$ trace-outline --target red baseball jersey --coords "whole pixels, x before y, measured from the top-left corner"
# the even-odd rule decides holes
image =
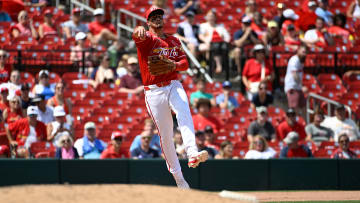
[[[145,39],[136,38],[133,34],[133,39],[136,44],[141,74],[143,85],[150,85],[166,81],[175,80],[178,78],[177,71],[183,71],[187,70],[188,66],[186,56],[182,48],[180,41],[176,37],[165,34],[166,38],[164,39],[161,38],[148,31],[147,30]],[[176,66],[176,70],[172,72],[158,76],[154,76],[149,73],[148,66],[148,57],[156,55],[163,55],[172,60],[176,62],[186,61]]]

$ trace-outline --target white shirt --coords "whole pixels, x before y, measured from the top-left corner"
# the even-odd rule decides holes
[[[353,17],[355,17],[360,18],[360,6],[357,1],[356,2],[353,13]]]
[[[307,31],[306,30],[304,37],[305,40],[308,41],[312,41],[310,42],[316,41],[320,40],[319,39],[316,29],[312,29]]]
[[[13,83],[9,82],[5,83],[3,83],[0,85],[0,89],[4,87],[8,89],[9,91],[9,95],[15,95],[16,91],[21,89],[21,85],[17,85]]]
[[[205,23],[200,24],[199,33],[205,35],[207,39],[206,42],[211,42],[212,37],[214,28],[207,22]],[[215,29],[217,32],[225,42],[230,42],[230,35],[229,33],[222,24],[220,24],[215,26]]]
[[[75,142],[74,147],[76,148],[79,155],[79,156],[83,156],[84,155],[83,148],[84,143],[83,138],[80,138]],[[101,143],[104,148],[105,150],[107,146],[107,144],[101,140],[100,141]],[[92,148],[93,147],[95,146],[95,142],[91,142],[89,139],[89,144]]]
[[[262,152],[255,150],[249,150],[246,154],[244,158],[245,159],[267,159],[274,158],[276,154],[276,152],[273,148],[269,147],[264,151]]]
[[[35,128],[32,126],[30,126],[30,128],[29,135],[27,137],[24,145],[26,149],[29,149],[32,143],[36,142],[37,141],[36,132]]]
[[[334,139],[337,143],[339,135],[343,134],[341,133],[346,133],[349,137],[350,141],[353,141],[359,139],[360,135],[359,130],[355,122],[352,120],[348,118],[343,121],[339,120],[336,116],[332,117],[327,117],[320,125],[331,129],[334,133]]]
[[[60,146],[60,143],[58,143],[59,139],[60,138],[64,135],[68,135],[70,134],[66,131],[62,131],[64,132],[60,132],[54,137],[53,142],[53,144],[57,146]],[[60,123],[57,121],[53,121],[51,124],[53,128],[51,134],[52,135],[54,135],[56,132],[60,127]],[[66,129],[70,130],[71,128],[69,124],[68,123],[64,123],[63,126]]]
[[[290,89],[301,90],[302,88],[303,69],[303,65],[304,66],[300,61],[299,57],[296,55],[295,55],[291,57],[288,63],[285,79],[285,93],[289,91]],[[293,74],[295,72],[298,74],[299,78],[299,82],[296,82],[294,77]]]
[[[45,124],[47,124],[53,121],[54,121],[53,111],[52,108],[47,105],[46,106],[46,110],[47,111],[43,112],[39,109],[38,110],[38,115],[37,120],[43,122]]]

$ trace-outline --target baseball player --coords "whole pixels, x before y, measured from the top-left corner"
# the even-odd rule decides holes
[[[189,186],[183,176],[173,141],[173,124],[171,110],[175,112],[188,158],[188,166],[194,168],[198,166],[200,162],[205,162],[208,158],[208,153],[205,151],[198,152],[195,141],[194,128],[186,93],[178,79],[177,71],[184,71],[188,68],[188,64],[186,56],[182,49],[180,42],[176,37],[163,33],[163,28],[164,24],[163,19],[164,11],[163,9],[153,6],[146,11],[145,15],[149,29],[147,32],[143,26],[136,27],[133,34],[133,38],[136,44],[142,80],[144,85],[145,101],[147,109],[155,124],[159,133],[161,146],[169,172],[173,175],[178,187],[184,189],[189,189]]]

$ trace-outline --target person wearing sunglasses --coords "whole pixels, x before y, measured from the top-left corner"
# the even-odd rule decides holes
[[[67,123],[66,122],[66,113],[63,107],[64,106],[56,106],[53,111],[53,115],[55,119],[56,120],[47,124],[47,136],[48,134],[47,140],[50,141],[52,141],[55,146],[58,141],[59,143],[60,138],[61,138],[66,135],[70,135],[70,137],[75,137],[72,135],[74,135],[72,127]]]
[[[29,95],[30,89],[30,87],[28,83],[25,83],[21,85],[20,93],[21,107],[22,111],[24,116],[26,116],[26,112],[28,107],[31,106],[31,99]]]
[[[259,85],[259,88],[258,93],[254,94],[254,95],[251,101],[251,107],[254,108],[260,107],[263,106],[267,107],[272,104],[274,99],[273,98],[272,94],[267,91],[267,82],[263,81],[261,81]]]
[[[331,158],[336,159],[350,159],[357,158],[356,152],[355,154],[349,147],[350,141],[350,140],[346,133],[340,134],[338,140],[339,146],[333,153],[331,157]]]
[[[299,137],[299,140],[302,141],[306,138],[305,126],[299,122],[297,120],[297,115],[295,111],[295,109],[289,108],[286,113],[286,115],[285,120],[278,125],[277,130],[277,135],[280,140],[281,140],[285,139],[288,134],[293,131],[298,133]]]
[[[100,159],[106,159],[125,158],[129,158],[129,154],[127,150],[126,151],[121,148],[121,145],[124,139],[125,135],[122,133],[118,131],[116,131],[112,133],[111,138],[111,143],[102,153],[100,157]]]
[[[152,130],[144,130],[141,135],[141,143],[140,147],[138,147],[130,151],[131,157],[131,158],[136,159],[144,159],[155,158],[159,158],[160,156],[157,150],[156,150],[149,146],[152,138]]]
[[[10,94],[7,98],[9,102],[9,107],[4,110],[3,113],[3,117],[4,121],[8,124],[12,123],[22,118],[23,116],[22,110],[20,104],[20,98],[17,96],[13,94]]]
[[[251,142],[250,141],[249,150],[245,155],[244,159],[266,159],[275,158],[275,157],[277,153],[274,149],[269,146],[266,140],[263,136],[259,135],[255,135]]]
[[[38,33],[35,27],[34,26],[31,18],[29,18],[28,13],[24,10],[23,10],[19,12],[18,17],[18,23],[10,28],[11,37],[14,39],[18,37],[31,37],[35,39],[39,38],[38,37]]]
[[[73,140],[71,136],[67,134],[65,135],[64,135],[60,138],[58,143],[58,147],[56,150],[56,152],[55,157],[61,159],[78,159],[79,157],[79,155],[76,148],[73,145]]]

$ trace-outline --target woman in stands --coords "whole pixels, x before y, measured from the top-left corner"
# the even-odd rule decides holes
[[[52,107],[61,106],[63,107],[67,115],[72,115],[72,103],[70,99],[71,98],[65,98],[64,95],[65,83],[63,82],[58,82],[55,86],[55,95],[48,100],[47,104]]]
[[[356,18],[360,19],[360,0],[354,0],[352,4],[348,7],[347,16],[350,18]]]
[[[70,137],[74,137],[73,134],[74,134],[73,131],[72,127],[67,123],[66,122],[66,114],[64,108],[61,106],[56,106],[53,111],[53,113],[55,120],[47,125],[47,139],[48,141],[52,141],[54,145],[57,145],[59,141],[62,137],[66,135],[70,135]]]
[[[56,153],[55,157],[61,159],[78,159],[79,157],[79,155],[76,148],[73,145],[73,139],[68,135],[63,135],[59,140],[58,148],[56,149]]]
[[[11,34],[11,37],[14,39],[18,37],[31,37],[35,39],[39,38],[38,37],[38,34],[33,24],[31,17],[30,19],[27,12],[23,10],[18,15],[18,22],[16,25],[12,26],[10,30]]]
[[[348,159],[355,158],[357,157],[356,153],[355,153],[349,148],[349,144],[350,142],[349,138],[346,133],[339,135],[338,142],[339,144],[339,148],[336,150],[334,152],[331,157],[331,158],[338,159]]]
[[[20,103],[20,98],[17,96],[13,94],[10,94],[7,98],[9,102],[9,107],[4,110],[3,113],[3,118],[5,122],[5,123],[9,124],[14,122],[22,118],[23,116],[23,115]]]
[[[98,68],[94,71],[93,75],[95,79],[95,81],[93,84],[93,85],[96,89],[97,85],[105,83],[114,83],[115,81],[115,76],[113,71],[109,66],[110,58],[108,54],[106,53],[102,56],[101,61],[101,62]]]
[[[278,24],[274,21],[269,21],[267,25],[268,27],[268,28],[264,37],[263,38],[264,45],[270,48],[274,46],[282,46],[285,44],[283,35],[281,33],[278,27]]]
[[[218,154],[215,157],[215,159],[233,159],[238,157],[233,157],[233,146],[231,142],[229,141],[225,141],[223,142],[222,142],[220,146],[220,150]]]
[[[285,47],[286,47],[292,50],[297,50],[300,45],[301,45],[302,41],[299,36],[299,34],[297,30],[295,28],[294,24],[289,24],[287,27],[287,32],[286,32],[284,40],[285,40]]]
[[[58,36],[60,32],[59,33],[53,20],[53,15],[51,11],[52,10],[46,9],[44,13],[44,23],[40,24],[39,29],[39,34],[40,38],[43,38],[47,36]]]
[[[253,140],[253,142],[251,142],[249,146],[249,150],[246,154],[244,158],[247,159],[268,159],[273,158],[276,156],[276,152],[273,148],[269,147],[266,140],[263,136],[257,135],[256,135]]]

